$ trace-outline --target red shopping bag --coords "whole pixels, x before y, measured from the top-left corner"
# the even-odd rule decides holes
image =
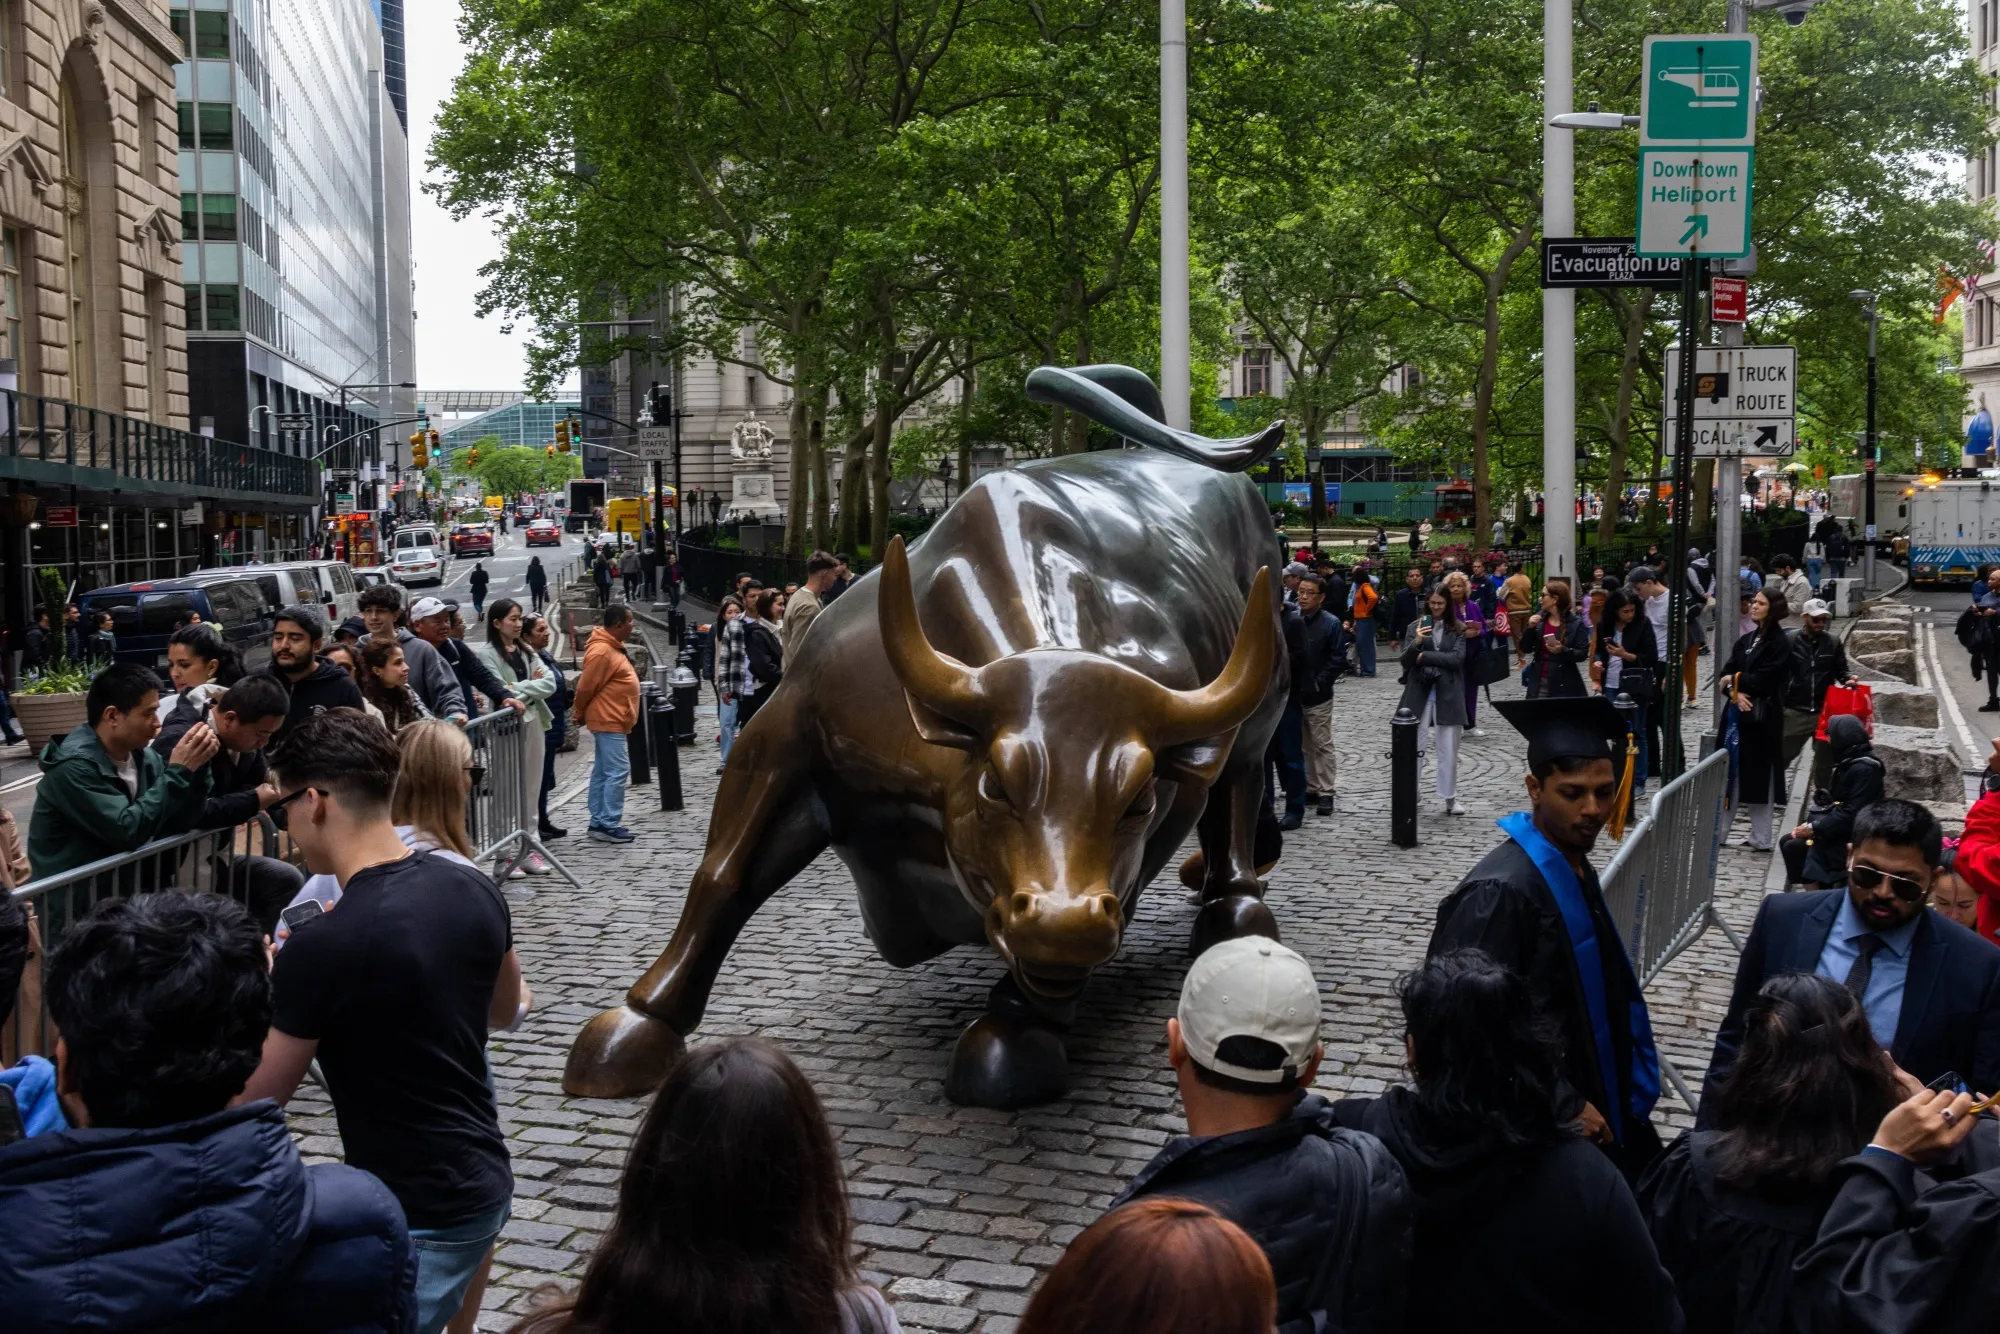
[[[1835,684],[1829,687],[1819,715],[1815,738],[1826,742],[1828,722],[1833,716],[1850,715],[1858,717],[1872,737],[1874,716],[1872,687],[1864,682],[1850,686]]]

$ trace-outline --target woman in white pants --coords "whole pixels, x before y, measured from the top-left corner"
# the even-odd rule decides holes
[[[482,662],[524,702],[526,709],[519,722],[524,744],[519,781],[522,791],[523,829],[527,818],[537,811],[543,775],[546,733],[553,719],[547,702],[556,690],[556,678],[537,653],[523,644],[523,617],[520,603],[506,597],[493,602],[487,612],[488,641],[477,649]],[[548,874],[552,869],[539,856],[531,855],[515,867],[509,878],[530,874]]]
[[[1402,654],[1405,688],[1400,704],[1422,720],[1421,748],[1435,750],[1435,790],[1449,816],[1466,814],[1456,797],[1456,761],[1467,718],[1463,681],[1466,659],[1466,633],[1452,603],[1441,588],[1429,594],[1425,612],[1413,628],[1411,641]]]

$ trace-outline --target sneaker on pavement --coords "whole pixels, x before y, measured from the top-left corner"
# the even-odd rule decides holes
[[[635,836],[630,830],[622,826],[611,828],[602,828],[592,831],[590,837],[599,841],[614,843],[628,843],[634,841]]]
[[[537,854],[531,853],[520,868],[528,875],[534,876],[549,875],[553,873],[553,869],[546,860]]]
[[[1304,818],[1303,809],[1298,810],[1289,810],[1279,822],[1279,828],[1283,831],[1293,831],[1301,827]]]
[[[550,841],[566,837],[568,832],[566,829],[551,825],[544,824],[539,827],[538,834],[543,841]]]
[[[1462,816],[1467,813],[1463,805],[1454,798],[1446,800],[1445,809],[1445,814],[1452,816]]]
[[[619,841],[609,830],[601,826],[591,826],[587,831],[586,837],[591,841],[614,843]]]
[[[1334,815],[1334,796],[1329,793],[1321,796],[1316,808],[1317,814],[1323,817]]]

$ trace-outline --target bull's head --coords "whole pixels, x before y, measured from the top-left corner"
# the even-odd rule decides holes
[[[936,650],[921,625],[901,539],[891,542],[882,564],[878,614],[886,654],[904,690],[915,727],[925,741],[964,752],[945,780],[943,831],[955,875],[984,915],[987,937],[1025,989],[1054,1001],[1075,995],[1092,969],[1115,954],[1124,923],[1120,889],[1134,887],[1146,839],[1162,813],[1160,783],[1214,782],[1236,730],[1266,698],[1276,646],[1268,567],[1260,571],[1250,591],[1230,658],[1211,684],[1177,691],[1101,654],[1040,648],[1008,655],[976,669]]]

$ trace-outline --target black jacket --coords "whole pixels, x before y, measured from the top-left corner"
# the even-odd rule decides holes
[[[548,581],[546,569],[540,563],[537,557],[526,570],[524,578],[527,587],[532,591],[541,592],[546,590]]]
[[[1324,703],[1332,698],[1334,684],[1345,667],[1350,636],[1341,622],[1331,612],[1323,609],[1311,618],[1298,616],[1301,646],[1301,661],[1296,664],[1292,682],[1293,697],[1302,705],[1309,706]]]
[[[1981,1091],[2000,1089],[2000,949],[1927,907],[1912,939],[1902,1007],[1890,1052],[1900,1067],[1926,1082],[1955,1071],[1969,1087]],[[1813,972],[1835,922],[1844,888],[1765,896],[1740,959],[1729,1005],[1717,1035],[1704,1087],[1712,1089],[1731,1066],[1744,1035],[1745,1014],[1766,979],[1781,972]]]
[[[468,578],[468,584],[475,596],[483,598],[484,594],[490,583],[490,575],[480,566],[476,566]]]
[[[1512,1149],[1492,1139],[1468,1141],[1436,1128],[1407,1088],[1394,1088],[1380,1098],[1345,1100],[1333,1106],[1340,1123],[1377,1136],[1401,1165],[1415,1204],[1414,1251],[1406,1329],[1413,1334],[1477,1331],[1675,1334],[1683,1328],[1679,1306],[1630,1189],[1614,1165],[1586,1141],[1569,1133],[1545,1145]]]
[[[1785,694],[1785,705],[1789,708],[1812,711],[1816,716],[1823,705],[1829,687],[1851,676],[1842,641],[1830,632],[1821,632],[1815,635],[1799,628],[1788,635],[1793,661],[1793,669]]]
[[[1112,1206],[1151,1196],[1186,1198],[1208,1204],[1255,1238],[1271,1263],[1278,1292],[1278,1334],[1324,1329],[1349,1334],[1386,1334],[1403,1329],[1411,1246],[1411,1201],[1401,1168],[1378,1139],[1340,1126],[1328,1101],[1315,1093],[1302,1096],[1289,1118],[1269,1126],[1220,1136],[1177,1138],[1159,1151]]]
[[[261,810],[256,789],[267,780],[269,771],[264,752],[260,750],[234,756],[225,749],[219,749],[206,767],[210,775],[209,794],[194,828],[205,829],[229,828],[255,819]],[[180,697],[151,746],[159,755],[168,756],[194,723],[203,720],[204,710],[187,696]]]
[[[1787,1330],[1786,1311],[1794,1289],[1793,1260],[1812,1243],[1828,1194],[1788,1198],[1719,1181],[1712,1159],[1714,1132],[1692,1131],[1683,1134],[1645,1174],[1637,1193],[1662,1264],[1671,1275],[1690,1329],[1707,1334],[1774,1334]]]
[[[744,630],[744,644],[750,677],[757,683],[757,693],[768,697],[782,678],[783,655],[782,642],[768,624],[751,617]]]
[[[1913,1164],[1895,1155],[1863,1152],[1836,1169],[1834,1199],[1821,1220],[1815,1241],[1796,1261],[1791,1307],[1794,1328],[1809,1334],[1908,1334],[1912,1331],[1991,1329],[2000,1306],[2000,1170],[1989,1170],[1919,1192],[1919,1177]]]
[[[479,658],[476,652],[462,640],[448,637],[435,649],[453,670],[458,680],[469,713],[475,711],[473,696],[474,689],[487,698],[492,709],[498,709],[514,694]]]
[[[1524,979],[1543,1014],[1556,1026],[1562,1047],[1559,1071],[1575,1098],[1574,1112],[1587,1100],[1602,1113],[1609,1104],[1605,1074],[1601,1071],[1576,955],[1557,902],[1527,852],[1509,837],[1485,856],[1441,903],[1427,958],[1460,948],[1479,948]],[[1607,1152],[1631,1181],[1659,1153],[1660,1141],[1650,1122],[1635,1122],[1627,1111],[1622,1141]],[[1620,940],[1594,871],[1581,879],[1599,941]],[[1643,997],[1624,991],[1624,971],[1610,966],[1608,958],[1603,973],[1609,1013],[1615,1020],[1628,1016]],[[1612,1023],[1613,1058],[1629,1071],[1634,1041],[1630,1021]]]
[[[1528,651],[1528,697],[1582,697],[1587,693],[1580,665],[1590,659],[1592,632],[1587,618],[1573,612],[1558,635],[1558,647],[1551,653],[1544,644],[1544,635],[1552,633],[1546,621],[1527,630],[1523,645]]]
[[[1401,640],[1409,623],[1420,615],[1423,609],[1424,593],[1404,587],[1397,589],[1392,600],[1388,628],[1393,639]]]
[[[1835,766],[1830,778],[1833,803],[1807,820],[1814,832],[1800,878],[1824,886],[1845,884],[1848,842],[1856,816],[1866,806],[1885,798],[1886,768],[1872,752],[1872,744],[1860,719],[1842,714],[1829,721],[1828,732]]]
[[[1717,674],[1737,676],[1736,689],[1752,701],[1752,713],[1738,715],[1739,750],[1737,792],[1745,803],[1782,803],[1788,798],[1782,762],[1783,702],[1789,692],[1795,664],[1788,640],[1782,634],[1762,639],[1755,632],[1740,637]]]
[[[1845,560],[1849,558],[1851,550],[1851,543],[1844,529],[1837,523],[1833,523],[1829,533],[1826,524],[1822,524],[1821,531],[1827,559],[1832,560]]]
[[[1620,646],[1637,656],[1633,661],[1621,661],[1617,692],[1629,694],[1635,701],[1643,703],[1653,697],[1658,688],[1660,665],[1658,640],[1642,604],[1632,621],[1622,628]],[[1600,632],[1594,660],[1607,668],[1612,659],[1609,649],[1610,640]]]
[[[274,665],[265,669],[262,674],[276,680],[289,692],[290,704],[285,723],[273,739],[274,745],[290,734],[293,729],[306,719],[334,708],[345,707],[365,711],[363,698],[358,686],[345,670],[320,658],[314,670],[301,680],[295,681],[283,673]]]

